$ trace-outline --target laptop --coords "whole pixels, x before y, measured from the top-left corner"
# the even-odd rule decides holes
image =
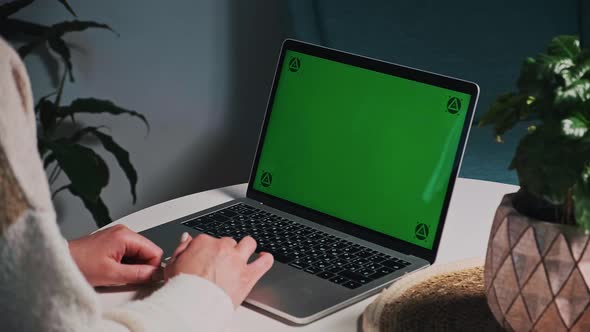
[[[460,165],[479,92],[478,86],[470,82],[293,40],[286,40],[282,46],[247,190],[246,196],[184,217],[145,231],[141,233],[161,246],[167,256],[172,254],[182,233],[186,231],[194,236],[202,232],[217,237],[232,237],[237,240],[249,234],[258,242],[257,252],[264,251],[274,254],[275,264],[253,289],[245,302],[289,323],[306,324],[375,294],[404,275],[431,265],[435,260],[454,184]]]

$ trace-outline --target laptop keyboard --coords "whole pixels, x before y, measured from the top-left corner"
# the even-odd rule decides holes
[[[354,289],[406,267],[411,263],[360,245],[271,213],[256,208],[243,203],[241,203],[183,222],[184,225],[216,237],[232,237],[237,241],[250,234],[257,242],[258,246],[256,252],[264,251],[273,254],[275,260],[345,287],[350,289]]]

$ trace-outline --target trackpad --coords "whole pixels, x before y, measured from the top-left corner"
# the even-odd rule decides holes
[[[342,301],[350,297],[350,291],[346,288],[302,271],[283,264],[275,264],[271,270],[266,274],[254,288],[248,297],[246,302],[256,305],[259,303],[294,317],[301,318],[305,318],[327,309]]]

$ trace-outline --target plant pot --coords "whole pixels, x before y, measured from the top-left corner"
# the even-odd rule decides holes
[[[523,215],[514,208],[513,203],[516,194],[507,194],[503,199],[495,215],[489,240],[484,271],[485,286],[488,304],[497,321],[506,329],[518,331],[543,330],[555,332],[560,331],[590,331],[590,255],[589,236],[576,227],[557,224],[541,221]]]

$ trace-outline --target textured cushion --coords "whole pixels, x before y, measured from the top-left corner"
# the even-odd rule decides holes
[[[406,331],[503,331],[489,310],[485,296],[483,274],[483,260],[479,258],[430,267],[407,276],[395,283],[381,294],[373,303],[368,306],[363,315],[363,332]]]

